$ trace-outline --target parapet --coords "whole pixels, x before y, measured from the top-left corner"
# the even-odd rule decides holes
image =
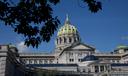
[[[8,51],[9,46],[7,45],[0,45],[0,52]]]

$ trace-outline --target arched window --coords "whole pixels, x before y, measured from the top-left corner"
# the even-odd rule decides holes
[[[60,36],[59,41],[60,39],[59,44],[60,42],[60,45],[62,40]]]
[[[57,37],[56,42],[58,45],[58,39]]]
[[[64,38],[64,43],[66,43],[66,41],[67,41],[65,37]]]
[[[75,36],[74,38],[74,42],[78,41],[77,40]]]
[[[78,42],[79,41],[79,37],[77,37]]]
[[[69,44],[70,42],[71,44],[72,40],[69,36]]]

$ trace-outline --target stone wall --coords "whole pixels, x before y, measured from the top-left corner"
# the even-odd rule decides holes
[[[27,70],[25,66],[20,60],[19,55],[18,57],[18,52],[14,50],[18,50],[16,48],[8,45],[1,45],[0,48],[1,46],[0,51],[0,76],[31,76],[27,74],[29,74],[29,70]]]
[[[6,57],[0,57],[0,76],[5,76],[5,72],[6,62]]]

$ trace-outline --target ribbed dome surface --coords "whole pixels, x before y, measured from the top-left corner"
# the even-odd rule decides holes
[[[69,24],[65,24],[64,26],[59,29],[58,36],[66,34],[77,34],[77,30],[74,26]]]
[[[55,42],[56,46],[56,47],[58,50],[58,52],[63,49],[72,45],[73,44],[81,43],[80,42],[81,40],[78,32],[76,27],[71,24],[69,20],[68,15],[67,15],[64,25],[60,28],[57,34],[57,37]]]
[[[64,26],[62,26],[59,30],[57,35],[59,36],[67,34],[77,34],[77,28],[75,26],[71,25],[69,20],[67,16]]]

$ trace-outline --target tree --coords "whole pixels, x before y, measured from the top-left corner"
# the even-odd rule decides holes
[[[42,41],[47,42],[49,41],[51,37],[57,29],[60,22],[57,17],[58,16],[54,17],[52,16],[53,12],[52,7],[53,6],[59,3],[62,0],[18,0],[20,1],[16,4],[15,4],[10,0],[1,0],[0,3],[0,20],[2,21],[7,25],[12,27],[16,33],[24,35],[25,39],[25,45],[29,46],[38,47],[38,46]],[[92,13],[96,13],[98,11],[102,9],[101,2],[100,2],[93,0],[81,0],[88,5],[89,9]],[[35,25],[32,25],[33,24]]]

